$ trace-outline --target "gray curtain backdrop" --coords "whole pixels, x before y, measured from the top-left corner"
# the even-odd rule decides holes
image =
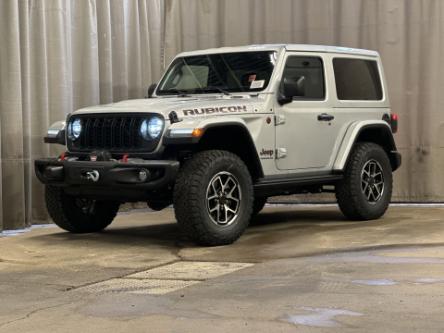
[[[1,153],[0,174],[0,229],[21,228],[47,219],[43,196],[43,188],[33,173],[33,160],[39,157],[55,155],[57,151],[54,145],[44,145],[42,139],[48,126],[55,121],[64,119],[69,112],[85,106],[145,96],[147,85],[159,78],[161,71],[161,48],[164,4],[162,0],[127,1],[119,0],[0,0],[0,149]]]
[[[165,0],[0,0],[0,229],[20,228],[47,219],[42,187],[33,175],[33,160],[38,157],[55,155],[58,149],[42,143],[42,138],[51,123],[65,118],[66,114],[84,106],[144,96],[148,85],[159,78],[164,66],[178,51],[256,43],[301,43],[328,44],[375,49],[381,53],[390,89],[389,94],[394,111],[400,115],[400,132],[395,136],[404,159],[403,167],[396,173],[394,199],[412,201],[444,201],[444,93],[444,20],[444,0]]]

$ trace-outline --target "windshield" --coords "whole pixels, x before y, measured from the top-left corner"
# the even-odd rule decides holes
[[[275,64],[276,52],[272,51],[262,51],[260,52],[247,52],[215,54],[182,57],[175,59],[167,71],[159,85],[157,92],[158,95],[189,94],[214,93],[216,92],[228,94],[231,92],[252,92],[264,90],[267,86],[270,80]]]

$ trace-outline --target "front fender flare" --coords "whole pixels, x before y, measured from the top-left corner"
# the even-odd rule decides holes
[[[191,121],[187,120],[172,124],[167,130],[163,139],[163,144],[166,145],[191,144],[196,144],[200,141],[203,136],[208,129],[216,127],[231,126],[239,126],[248,132],[247,128],[246,123],[243,119],[235,117],[213,117],[199,120],[197,119]],[[198,137],[193,137],[192,133],[194,129],[199,129],[203,130],[203,135]]]

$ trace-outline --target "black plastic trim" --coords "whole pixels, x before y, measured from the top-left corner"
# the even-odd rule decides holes
[[[44,143],[53,144],[57,144],[66,145],[66,130],[60,130],[56,137],[52,136],[53,137],[48,136],[45,136],[44,139]]]
[[[391,151],[389,157],[392,167],[392,171],[394,171],[398,169],[401,166],[402,162],[402,155],[397,151]]]
[[[254,185],[255,196],[272,196],[276,195],[297,193],[301,191],[301,189],[312,186],[329,185],[333,185],[344,177],[342,174],[320,174],[312,173],[314,174],[296,175],[274,176],[270,176],[259,179]]]
[[[384,125],[380,124],[369,124],[361,127],[354,140],[353,145],[355,144],[364,130],[373,129],[371,128],[377,129],[381,129],[385,131],[390,139],[389,143],[389,147],[386,151],[388,155],[392,167],[392,171],[397,170],[400,166],[402,161],[401,154],[397,150],[396,144],[394,139],[393,134],[390,128]],[[350,157],[350,152],[344,165],[346,166]]]

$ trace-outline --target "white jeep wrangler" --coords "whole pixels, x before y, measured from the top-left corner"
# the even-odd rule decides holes
[[[85,108],[68,115],[66,122],[55,123],[49,130],[45,142],[67,145],[67,152],[56,158],[35,160],[35,169],[39,180],[46,185],[46,201],[49,214],[57,225],[70,232],[96,232],[111,224],[122,202],[145,201],[151,209],[160,210],[173,203],[177,222],[189,237],[200,244],[217,245],[232,243],[244,232],[252,217],[262,209],[268,197],[277,195],[312,192],[335,191],[339,206],[346,217],[356,220],[376,219],[383,215],[389,204],[392,192],[392,172],[400,166],[401,156],[397,151],[392,133],[397,130],[397,116],[391,113],[381,61],[377,52],[350,48],[306,45],[255,45],[181,53],[175,58],[159,83],[150,87],[147,98]]]

